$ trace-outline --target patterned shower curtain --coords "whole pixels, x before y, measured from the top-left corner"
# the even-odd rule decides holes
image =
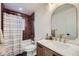
[[[3,18],[3,22],[4,32],[4,42],[3,40],[4,44],[4,45],[8,51],[6,52],[8,56],[13,56],[19,54],[23,52],[23,50],[21,46],[22,39],[22,35],[25,25],[24,27],[24,23],[25,23],[23,18],[20,16],[10,14],[4,13],[3,16],[4,14]]]

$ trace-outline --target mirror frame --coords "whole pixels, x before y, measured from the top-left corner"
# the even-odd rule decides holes
[[[52,31],[52,17],[54,14],[55,10],[63,6],[69,4],[67,5],[72,5],[76,10],[76,38],[78,38],[78,13],[77,8],[74,4],[66,3],[65,4],[59,5],[57,5],[59,6],[55,8],[51,15],[51,33]]]

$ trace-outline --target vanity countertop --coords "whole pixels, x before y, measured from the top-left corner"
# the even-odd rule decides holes
[[[37,42],[48,48],[64,56],[79,56],[79,46],[67,43],[60,42],[52,40],[47,40],[44,39],[40,40]]]

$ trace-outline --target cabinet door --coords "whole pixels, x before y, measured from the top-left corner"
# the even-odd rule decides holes
[[[51,50],[45,47],[44,48],[44,55],[47,56],[53,56],[53,54]]]
[[[42,46],[43,45],[37,44],[37,56],[44,56],[44,50]]]

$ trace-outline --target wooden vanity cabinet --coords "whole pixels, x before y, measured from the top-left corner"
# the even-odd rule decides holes
[[[42,47],[44,48],[44,55],[47,56],[53,56],[53,52],[47,48],[46,47]]]
[[[38,43],[37,44],[37,56],[44,56],[44,49],[42,45]]]
[[[48,48],[38,43],[37,44],[37,56],[61,56],[61,55],[52,50],[51,50]]]

